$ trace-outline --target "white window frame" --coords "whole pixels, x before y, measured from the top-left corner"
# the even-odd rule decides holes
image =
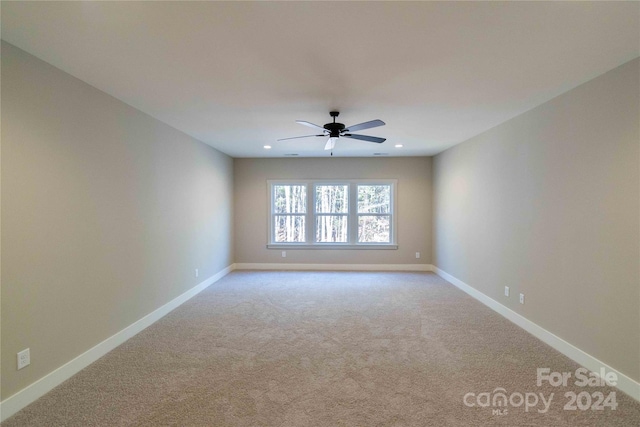
[[[397,179],[344,179],[338,180],[316,179],[309,180],[267,180],[267,186],[268,204],[269,208],[268,221],[268,239],[267,248],[272,249],[372,249],[398,249],[397,238]],[[348,185],[349,203],[347,215],[348,221],[348,242],[315,242],[316,234],[316,217],[323,214],[316,214],[316,189],[317,185]],[[275,224],[274,185],[306,185],[307,205],[305,216],[305,234],[307,241],[303,243],[295,242],[274,242]],[[390,202],[392,211],[387,214],[357,213],[357,185],[389,185],[391,189]],[[358,220],[361,215],[369,216],[386,215],[390,216],[390,242],[358,242]]]

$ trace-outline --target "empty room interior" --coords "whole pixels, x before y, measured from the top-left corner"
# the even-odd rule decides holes
[[[640,2],[69,2],[1,1],[0,423],[8,426],[640,426]]]

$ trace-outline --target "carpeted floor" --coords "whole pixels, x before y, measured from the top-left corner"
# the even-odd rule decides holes
[[[473,426],[640,426],[640,404],[614,388],[566,386],[536,385],[536,368],[575,373],[579,366],[438,277],[429,273],[307,272],[236,272],[232,273],[2,424],[2,427],[31,426]],[[581,410],[564,393],[588,391],[578,402],[585,408],[589,400],[615,393],[617,409]],[[502,391],[509,399],[505,406],[492,405],[493,396]],[[548,402],[553,393],[547,412],[540,396]],[[576,410],[563,409],[567,403]],[[526,408],[520,397],[530,402]]]

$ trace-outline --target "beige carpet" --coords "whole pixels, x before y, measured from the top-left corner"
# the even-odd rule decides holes
[[[617,410],[564,410],[566,392],[612,393],[617,390],[607,387],[537,387],[535,369],[542,366],[558,372],[574,372],[579,366],[431,273],[303,272],[234,272],[2,424],[3,427],[26,426],[506,426],[640,426],[640,404],[617,391]],[[502,387],[515,403],[504,407],[468,407],[462,402],[467,393],[491,392]],[[547,413],[541,401],[527,412],[515,393],[554,396]],[[506,409],[507,415],[493,414],[492,409]],[[478,404],[469,394],[466,402]]]

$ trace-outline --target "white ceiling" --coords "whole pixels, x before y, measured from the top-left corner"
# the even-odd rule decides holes
[[[304,156],[326,156],[324,137],[275,142],[279,138],[312,134],[313,130],[295,123],[298,118],[321,125],[330,121],[329,110],[341,110],[340,121],[348,125],[381,118],[387,125],[360,133],[389,138],[383,145],[341,138],[333,155],[339,156],[369,156],[380,152],[392,155],[432,155],[476,135],[640,55],[640,2],[104,2],[2,2],[1,38],[162,121],[234,157],[279,157],[292,152]],[[268,151],[262,148],[266,143],[274,147]]]

